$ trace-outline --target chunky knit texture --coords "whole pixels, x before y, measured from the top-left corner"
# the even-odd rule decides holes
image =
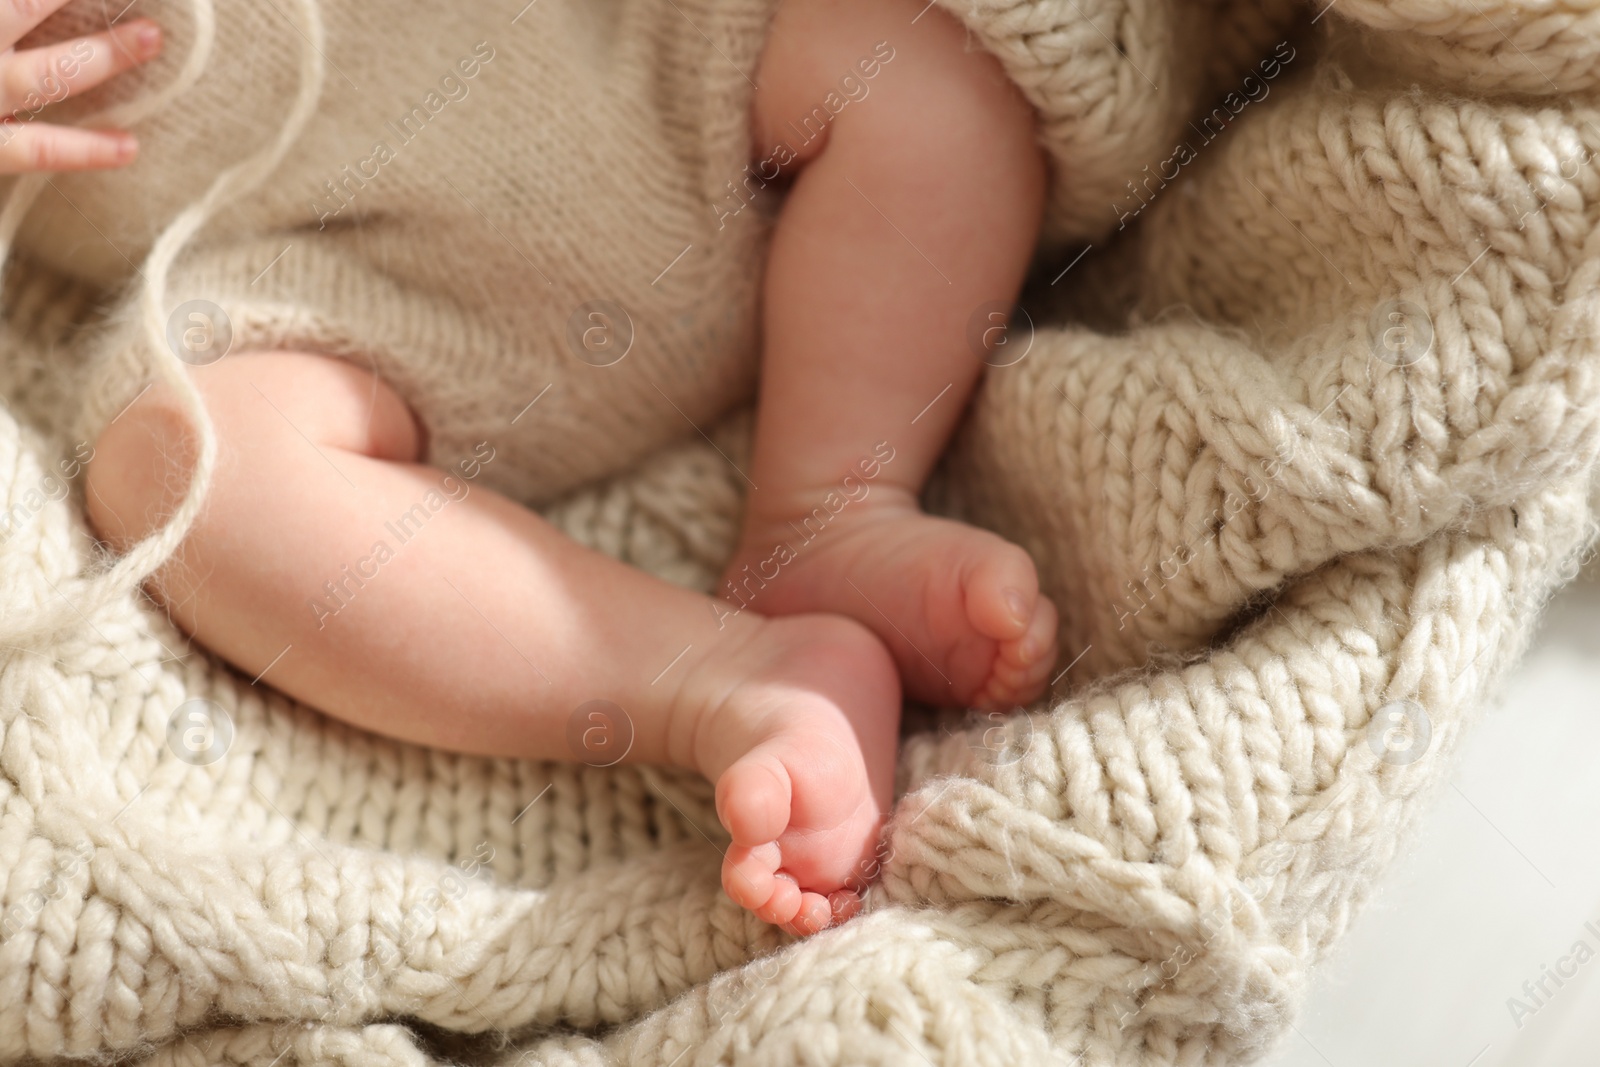
[[[941,508],[1006,533],[1031,551],[1063,613],[1064,672],[1047,701],[1006,720],[937,723],[907,741],[880,882],[860,919],[794,944],[723,899],[716,884],[721,837],[705,784],[673,773],[460,758],[355,733],[226,670],[131,593],[85,601],[105,577],[59,475],[85,425],[83,380],[120,359],[138,332],[114,306],[103,329],[81,330],[126,271],[68,280],[31,261],[9,273],[0,484],[14,527],[0,547],[0,1054],[7,1062],[109,1053],[155,1064],[653,1064],[771,1063],[1193,1065],[1248,1063],[1288,1027],[1310,969],[1342,935],[1447,769],[1461,732],[1524,647],[1541,606],[1591,540],[1586,494],[1600,444],[1595,341],[1600,328],[1600,112],[1593,94],[1600,8],[1474,0],[1343,0],[1321,14],[1284,0],[950,0],[1034,102],[1057,170],[1043,267],[996,366],[930,495]],[[624,445],[582,437],[597,470],[557,455],[520,486],[529,499],[605,474],[544,508],[571,536],[670,578],[707,588],[734,543],[748,417],[726,419],[703,441],[660,402]],[[345,247],[321,262],[348,304],[286,290],[284,320],[240,311],[251,335],[350,351],[337,313],[407,298],[424,308],[361,351],[482,328],[467,305],[437,312],[426,293],[358,291],[382,256]],[[173,303],[193,269],[242,293],[281,244],[226,265],[251,225],[276,226],[252,203],[206,228],[173,273]],[[179,705],[200,696],[221,706],[234,732],[225,756],[202,767],[178,758],[167,727]],[[489,217],[525,228],[527,248],[608,255],[572,216],[523,219],[502,199]],[[44,196],[19,247],[60,267],[91,254],[39,238],[67,216]],[[671,143],[737,145],[736,128],[696,113]],[[725,51],[749,37],[713,27],[715,6],[677,2]],[[705,375],[735,399],[750,375],[703,354]],[[152,231],[206,180],[200,173],[145,216]],[[260,63],[292,94],[293,39]],[[630,0],[607,25],[667,27]],[[671,217],[682,202],[642,181],[634,193]],[[515,181],[531,192],[566,164],[549,158]],[[493,161],[466,159],[457,182],[488,183]],[[485,257],[513,270],[488,226],[478,228]],[[330,63],[349,32],[326,11]],[[685,35],[696,74],[721,62]],[[394,233],[385,253],[432,267]],[[573,389],[568,429],[594,433]],[[416,229],[403,240],[451,242],[455,234]],[[261,203],[293,198],[271,180]]]

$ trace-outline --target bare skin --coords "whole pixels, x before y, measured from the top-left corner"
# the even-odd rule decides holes
[[[1033,113],[991,55],[967,48],[964,30],[953,18],[914,0],[808,0],[780,5],[761,67],[754,137],[770,160],[774,143],[796,149],[801,170],[783,207],[767,265],[764,357],[750,493],[741,544],[721,590],[732,606],[773,614],[821,611],[846,615],[873,629],[894,653],[909,695],[929,703],[1006,709],[1039,696],[1054,656],[1057,619],[1026,552],[987,532],[922,514],[916,500],[984,364],[968,341],[968,323],[983,304],[1014,301],[1023,279],[1042,211],[1045,171],[1033,137]],[[864,57],[885,57],[865,96],[848,104],[818,138],[805,119]],[[857,463],[882,440],[895,457],[868,480]],[[842,478],[853,473],[866,494],[840,507]]]
[[[794,879],[741,889],[741,898],[768,922],[822,926],[855,905],[848,893],[831,902],[869,852],[889,802],[900,694],[892,660],[868,630],[838,616],[746,617],[719,630],[709,600],[574,543],[530,511],[455,474],[417,463],[421,436],[409,411],[388,386],[353,364],[303,352],[238,353],[192,372],[219,433],[219,467],[202,518],[150,588],[177,624],[241,671],[340,719],[406,741],[455,751],[533,759],[612,761],[571,742],[570,725],[581,706],[600,698],[623,708],[634,734],[627,761],[690,767],[716,782],[719,814],[737,845],[778,843]],[[157,385],[101,434],[87,477],[88,514],[101,536],[120,549],[149,531],[177,502],[173,469],[190,463],[194,441],[172,393]],[[331,615],[307,609],[331,581],[341,584],[347,602]],[[439,509],[407,527],[403,545],[390,527],[431,499]],[[385,561],[372,548],[381,539],[394,550]]]
[[[1055,615],[1024,552],[990,534],[921,514],[915,499],[983,365],[966,340],[968,318],[981,303],[1014,299],[1037,231],[1044,179],[1030,112],[985,52],[967,51],[963,31],[947,13],[900,1],[783,0],[763,61],[752,119],[763,159],[790,118],[804,114],[887,41],[869,96],[852,102],[788,164],[798,178],[781,212],[768,266],[763,381],[748,514],[734,575],[757,563],[848,474],[871,485],[757,591],[748,610],[671,585],[573,543],[527,509],[470,483],[471,475],[421,465],[424,431],[391,388],[351,363],[294,351],[237,353],[191,372],[219,434],[219,464],[207,505],[178,554],[151,580],[150,592],[188,633],[242,671],[344,721],[403,740],[468,753],[595,762],[583,709],[598,698],[624,709],[628,760],[689,767],[715,782],[718,815],[732,839],[722,877],[728,895],[763,919],[806,934],[853,915],[890,801],[902,689],[927,700],[1003,707],[1038,695],[1054,653]],[[88,518],[113,549],[126,548],[173,510],[194,443],[175,398],[159,385],[143,394],[101,434],[88,475]],[[399,515],[425,514],[405,541],[379,560],[373,549]],[[329,582],[348,593],[334,614],[307,610]]]

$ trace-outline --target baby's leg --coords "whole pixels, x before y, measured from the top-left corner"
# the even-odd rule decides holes
[[[586,701],[610,700],[625,710],[634,734],[628,760],[693,767],[717,783],[718,812],[737,844],[723,872],[731,895],[765,919],[807,930],[827,923],[829,900],[871,851],[890,798],[899,702],[895,669],[880,641],[849,620],[812,616],[718,625],[711,601],[577,545],[525,509],[464,478],[482,467],[443,471],[418,464],[419,431],[403,402],[375,377],[348,363],[305,353],[238,354],[192,372],[219,433],[219,466],[203,513],[179,553],[152,582],[152,592],[180,626],[239,669],[337,718],[396,738],[472,754],[609,763],[617,758],[622,725],[573,718]],[[88,477],[88,515],[101,536],[118,548],[147,533],[173,506],[193,455],[192,437],[169,390],[150,389],[102,433]],[[492,442],[465,460],[492,463]]]
[[[872,627],[894,652],[911,695],[933,702],[1007,707],[1039,695],[1054,656],[1056,615],[1025,552],[989,533],[921,514],[916,499],[984,364],[969,340],[969,326],[983,305],[1010,307],[1026,271],[1042,210],[1045,171],[1031,112],[993,57],[971,45],[954,18],[920,0],[783,0],[763,58],[754,113],[759,155],[780,164],[795,149],[800,171],[778,220],[767,268],[762,381],[748,515],[739,552],[723,594],[760,613],[827,611],[848,615]],[[830,110],[838,110],[823,136],[812,136]]]

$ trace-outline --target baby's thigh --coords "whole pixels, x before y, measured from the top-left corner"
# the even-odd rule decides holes
[[[371,371],[349,360],[299,350],[245,351],[190,371],[220,434],[248,431],[265,438],[290,433],[316,445],[396,461],[413,461],[424,452],[421,430],[407,405],[387,382]]]
[[[187,367],[218,438],[219,458],[215,478],[258,477],[274,469],[270,459],[288,449],[337,450],[398,462],[412,462],[423,454],[423,433],[407,405],[389,385],[367,369],[342,359],[298,351],[250,351],[232,354],[213,364]],[[99,433],[88,473],[87,504],[90,521],[100,535],[119,549],[150,532],[157,517],[176,504],[194,458],[195,439],[181,399],[170,386],[159,382],[141,393]]]
[[[955,16],[926,0],[780,0],[763,50],[752,107],[753,153],[782,167],[808,162],[841,130],[850,130],[857,140],[876,138],[879,151],[890,151],[902,136],[981,123],[1026,108],[997,58],[969,40],[967,30]]]

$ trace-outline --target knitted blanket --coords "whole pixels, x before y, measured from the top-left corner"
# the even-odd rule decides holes
[[[1043,262],[929,499],[1029,549],[1063,613],[1063,661],[1048,699],[1018,715],[929,723],[904,744],[897,805],[865,915],[802,943],[789,940],[724,899],[717,882],[721,835],[704,782],[656,770],[463,758],[380,740],[303,709],[194,648],[137,595],[89,596],[101,575],[75,490],[89,445],[66,436],[94,294],[38,270],[9,272],[0,445],[0,1056],[6,1063],[94,1056],[155,1064],[955,1064],[1222,1065],[1257,1059],[1290,1024],[1309,971],[1343,935],[1445,772],[1463,730],[1524,647],[1539,610],[1591,539],[1586,494],[1599,445],[1600,212],[1600,7],[1591,0],[1339,0],[1319,9],[1283,0],[940,0],[998,55],[1039,110],[1056,174]],[[749,420],[738,417],[546,509],[570,535],[666,577],[708,588],[736,532],[741,483],[718,450],[739,462]]]

